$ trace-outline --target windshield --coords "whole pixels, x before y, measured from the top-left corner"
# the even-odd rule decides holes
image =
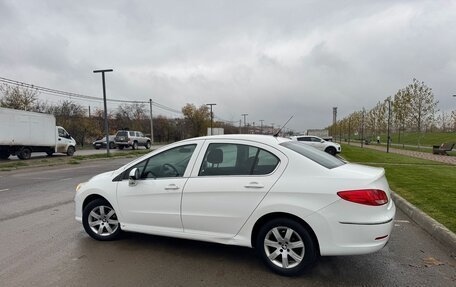
[[[336,157],[307,145],[306,144],[294,141],[287,141],[289,142],[284,142],[280,144],[282,146],[292,150],[300,154],[321,165],[329,169],[335,168],[345,164],[345,162]]]

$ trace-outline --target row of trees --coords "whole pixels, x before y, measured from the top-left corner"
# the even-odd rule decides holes
[[[399,134],[399,142],[401,133],[408,132],[426,132],[441,131],[443,132],[456,131],[456,109],[451,112],[439,111],[432,89],[423,82],[413,79],[412,83],[397,91],[395,95],[387,98],[383,101],[379,101],[373,108],[367,111],[365,110],[355,111],[339,121],[334,125],[328,127],[333,136],[348,136],[360,138],[362,134],[367,138],[373,138],[387,131],[388,123],[388,118],[390,118],[390,130]]]
[[[0,107],[53,114],[56,118],[57,124],[63,126],[75,139],[79,144],[90,143],[95,139],[104,136],[104,111],[100,109],[90,111],[85,107],[70,100],[65,100],[57,104],[49,104],[38,99],[39,93],[37,90],[25,87],[8,85],[0,85]],[[183,118],[170,118],[159,115],[153,119],[154,140],[158,142],[171,142],[180,140],[191,137],[206,135],[208,126],[210,128],[210,112],[206,104],[198,107],[192,104],[187,104],[182,109]],[[122,129],[138,130],[150,135],[150,112],[148,107],[143,104],[134,103],[119,105],[115,110],[108,113],[109,133],[114,135],[117,130]],[[212,126],[224,128],[226,133],[237,133],[239,129],[229,123],[219,122],[215,121]]]

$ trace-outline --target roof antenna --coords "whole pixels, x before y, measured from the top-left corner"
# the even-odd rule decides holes
[[[277,137],[278,137],[278,136],[281,131],[288,123],[294,116],[293,114],[282,127],[272,136]]]

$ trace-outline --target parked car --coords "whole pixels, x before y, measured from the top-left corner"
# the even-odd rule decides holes
[[[144,146],[147,148],[145,149],[150,149],[151,145],[151,139],[147,137],[145,137],[143,133],[138,131],[119,130],[116,134],[115,139],[115,143],[119,149],[122,149],[127,147],[131,147],[132,149],[136,149],[140,146]]]
[[[395,206],[392,200],[384,169],[347,163],[326,153],[288,139],[259,135],[223,135],[189,139],[171,144],[151,152],[116,170],[100,174],[77,186],[75,198],[75,219],[82,223],[86,232],[96,240],[115,240],[122,231],[128,231],[251,247],[255,248],[261,258],[269,268],[282,275],[298,275],[321,256],[356,255],[374,252],[383,248],[389,239],[395,214]]]
[[[93,142],[93,145],[95,149],[106,148],[106,136],[104,136],[104,137]],[[115,135],[109,135],[109,147],[110,149],[114,149],[117,147],[115,143]]]
[[[299,136],[292,136],[291,138],[292,140],[301,142],[309,145],[326,152],[332,155],[336,155],[336,154],[341,152],[341,147],[340,145],[336,143],[331,141],[327,141],[319,137],[310,135],[303,135]]]

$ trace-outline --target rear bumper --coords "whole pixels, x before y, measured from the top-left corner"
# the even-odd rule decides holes
[[[320,247],[321,256],[353,255],[373,253],[383,248],[389,240],[394,224],[394,218],[396,210],[394,203],[390,201],[384,210],[376,215],[370,216],[352,216],[344,214],[341,210],[347,209],[342,205],[351,204],[339,200],[339,202],[315,213],[305,219],[314,230],[318,239]]]

